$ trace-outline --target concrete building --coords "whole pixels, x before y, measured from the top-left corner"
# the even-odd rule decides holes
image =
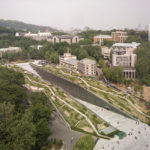
[[[102,44],[104,40],[108,40],[121,43],[124,43],[128,36],[127,37],[127,32],[119,31],[115,31],[117,32],[112,32],[111,35],[100,35],[94,36],[93,41],[94,43],[98,43],[97,42],[101,44]]]
[[[78,71],[87,76],[95,76],[96,74],[96,61],[95,60],[87,59],[89,58],[85,58],[81,60],[78,62]]]
[[[38,41],[44,40],[48,40],[46,39],[51,36],[51,33],[49,32],[40,32],[40,31],[37,33],[33,33],[29,32],[24,34],[24,37],[31,38]]]
[[[93,41],[94,43],[98,43],[101,44],[105,41],[103,40],[108,40],[112,41],[112,36],[108,35],[96,35],[98,36],[94,36]]]
[[[42,45],[33,45],[29,46],[36,49],[39,50],[44,46]]]
[[[149,23],[148,32],[148,40],[150,43],[150,25]]]
[[[121,43],[124,43],[128,36],[127,37],[127,32],[119,31],[115,31],[117,32],[113,32],[111,33],[112,39],[113,41]]]
[[[73,55],[70,55],[72,54],[68,52],[66,53],[63,54],[65,55],[59,56],[59,64],[67,67],[68,68],[77,70],[78,62],[77,57]]]
[[[103,54],[104,59],[109,59],[110,57],[110,55],[111,49],[107,47],[102,46],[104,47],[101,47],[102,51],[102,56]]]
[[[135,73],[136,71],[134,67],[135,67],[136,59],[137,61],[137,56],[134,52],[138,45],[139,47],[140,43],[117,43],[112,46],[112,67],[120,66],[124,68],[124,77],[128,79],[133,78],[135,78]]]
[[[18,33],[17,31],[16,36],[17,37],[22,36],[27,38],[31,38],[38,41],[45,40],[46,40],[53,43],[67,42],[68,44],[77,43],[81,40],[83,40],[85,39],[81,37],[76,35],[59,35],[51,36],[53,35],[49,32],[40,32],[40,31],[37,33],[32,33],[30,32],[26,33],[22,32]]]
[[[6,48],[1,48],[0,51],[0,59],[2,57],[3,53],[8,52],[6,53],[17,52],[15,53],[20,52],[22,51],[20,47],[10,47]]]
[[[54,43],[67,42],[69,44],[77,43],[81,40],[83,40],[85,39],[78,36],[70,35],[58,35],[60,36],[55,35],[57,36],[52,36],[47,39],[48,41]]]

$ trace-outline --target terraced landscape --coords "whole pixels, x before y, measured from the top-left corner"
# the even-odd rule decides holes
[[[103,99],[119,109],[124,112],[135,118],[136,118],[146,123],[150,123],[150,116],[148,115],[149,111],[146,107],[145,103],[142,102],[138,99],[130,95],[127,95],[121,92],[119,92],[110,87],[109,87],[100,81],[97,80],[97,79],[90,77],[85,77],[80,74],[73,72],[71,72],[64,68],[56,66],[52,66],[48,65],[49,66],[45,66],[41,69],[45,69],[45,70],[53,73],[70,81],[77,84],[86,89],[97,95],[99,97]]]
[[[101,135],[99,131],[100,131],[110,126],[109,125],[109,124],[103,120],[101,119],[96,115],[84,106],[79,103],[71,96],[65,93],[65,92],[51,84],[47,82],[42,80],[36,76],[25,71],[20,68],[13,66],[14,69],[23,73],[24,73],[26,84],[39,88],[43,88],[47,96],[50,97],[50,101],[55,105],[59,112],[62,116],[68,126],[74,130],[87,133],[104,138],[109,139],[109,137]]]
[[[104,99],[109,104],[109,99],[113,99],[113,105],[119,109],[119,106],[123,108],[119,110],[121,111],[128,112],[127,116],[114,112],[107,108],[103,107],[90,103],[85,100],[78,99],[73,97],[67,92],[55,85],[55,86],[49,82],[42,80],[42,76],[39,77],[38,72],[32,68],[29,64],[24,64],[19,66],[20,67],[28,71],[28,72],[21,69],[17,67],[13,67],[13,68],[23,72],[26,78],[26,83],[36,87],[43,88],[46,95],[50,97],[50,101],[58,110],[64,121],[68,127],[81,132],[91,134],[100,137],[100,138],[94,148],[94,150],[104,149],[111,150],[115,148],[115,150],[122,150],[129,149],[142,150],[140,149],[148,150],[149,144],[150,133],[150,129],[148,125],[139,121],[141,120],[144,122],[149,123],[149,116],[142,110],[144,104],[141,105],[140,101],[136,101],[133,97],[117,91],[107,86],[98,80],[91,77],[83,77],[82,75],[74,73],[70,73],[69,71],[64,68],[60,69],[60,67],[54,66],[45,66],[41,68],[38,67],[40,70],[43,69],[60,77],[68,79],[64,81],[68,81],[75,82],[82,87],[87,90],[87,94],[90,91],[97,96]],[[110,129],[111,126],[125,134],[125,137],[122,139],[118,139],[121,137],[117,136],[113,138],[109,136],[103,135],[103,129]],[[138,119],[133,118],[134,114],[132,113],[132,109],[135,114]],[[127,102],[123,104],[116,104],[123,101]],[[127,110],[127,107],[131,107],[131,111]],[[52,78],[48,74],[47,78]],[[138,115],[134,112],[137,111]],[[27,73],[32,72],[33,74]],[[137,116],[140,114],[142,116]],[[126,105],[125,109],[124,105]],[[119,135],[119,131],[117,134]],[[32,75],[35,74],[36,76]]]

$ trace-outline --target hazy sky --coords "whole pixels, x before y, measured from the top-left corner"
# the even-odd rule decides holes
[[[23,22],[41,25],[46,25],[59,28],[59,29],[82,28],[86,26],[93,28],[100,29],[108,29],[113,27],[116,28],[136,28],[140,23],[144,29],[146,25],[150,23],[150,0],[0,0],[0,19],[7,19],[25,21]]]

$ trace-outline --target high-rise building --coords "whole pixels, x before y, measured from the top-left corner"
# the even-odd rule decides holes
[[[150,43],[150,25],[149,23],[148,32],[148,40]]]

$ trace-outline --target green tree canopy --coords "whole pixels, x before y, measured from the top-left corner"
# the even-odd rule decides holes
[[[81,137],[80,138],[77,142],[73,148],[73,150],[93,150],[94,146],[94,138],[93,140],[92,136],[88,135]]]

